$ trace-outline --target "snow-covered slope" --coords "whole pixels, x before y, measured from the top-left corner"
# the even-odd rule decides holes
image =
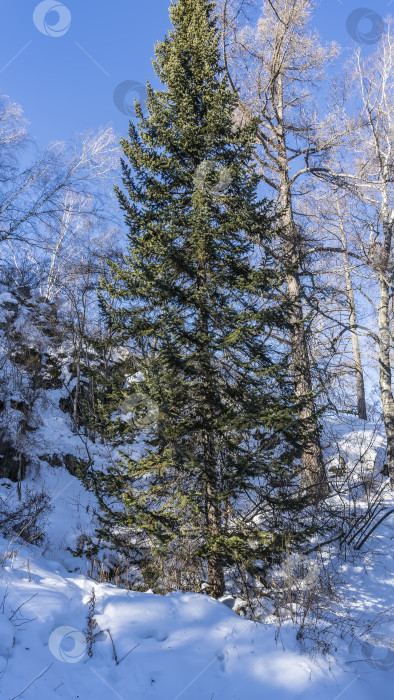
[[[240,617],[223,602],[215,601],[206,595],[180,592],[165,596],[129,591],[89,579],[82,561],[73,558],[65,549],[90,522],[91,496],[85,493],[80,482],[63,468],[48,466],[28,479],[27,485],[44,486],[51,492],[53,509],[47,527],[48,544],[41,547],[0,540],[0,556],[4,559],[0,571],[0,698],[5,700],[43,698],[83,699],[93,697],[97,700],[112,698],[134,699],[157,698],[164,700],[278,699],[365,700],[392,700],[394,683],[394,625],[390,607],[394,602],[394,563],[393,559],[394,515],[382,524],[357,559],[337,562],[343,581],[340,602],[335,604],[335,612],[344,622],[352,617],[352,625],[343,625],[343,638],[334,638],[330,653],[325,656],[302,653],[296,638],[296,629],[288,622],[279,627],[272,616],[258,623]],[[361,454],[368,464],[373,462],[381,446],[381,440],[372,427],[351,424],[350,430],[337,430],[339,447],[351,465],[359,465]],[[92,589],[95,593],[92,656],[87,639],[88,615]],[[16,485],[3,481],[3,489],[16,489]],[[385,504],[391,505],[389,492]]]
[[[115,698],[142,700],[146,698],[200,700],[235,699],[266,699],[320,698],[326,700],[342,697],[352,700],[372,699],[387,700],[393,697],[394,663],[394,642],[388,649],[394,626],[389,624],[384,628],[385,637],[373,636],[367,644],[363,639],[343,640],[332,656],[311,658],[299,652],[293,628],[283,627],[276,642],[274,624],[255,623],[239,617],[224,604],[205,595],[176,593],[165,596],[127,591],[107,584],[99,584],[77,573],[71,574],[60,564],[43,557],[37,547],[27,546],[6,557],[0,570],[0,699],[9,700],[16,698],[69,699],[93,697],[97,700]],[[394,589],[392,574],[387,567],[393,560],[384,547],[390,547],[390,529],[388,525],[380,537],[381,554],[385,554],[384,565],[348,571],[349,597],[369,612],[383,610]],[[96,599],[94,615],[97,625],[93,630],[94,639],[91,658],[86,636],[89,602],[93,587]],[[7,542],[0,540],[1,552],[7,551]]]

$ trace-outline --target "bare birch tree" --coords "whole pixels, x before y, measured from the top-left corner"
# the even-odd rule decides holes
[[[337,53],[337,46],[322,47],[316,33],[310,31],[309,24],[315,5],[314,0],[264,0],[260,2],[246,3],[235,0],[223,0],[223,51],[230,82],[240,97],[240,118],[257,117],[259,121],[257,158],[262,178],[266,185],[270,196],[274,196],[280,216],[281,261],[287,269],[286,294],[292,308],[290,343],[296,395],[303,401],[302,417],[310,420],[313,427],[310,440],[303,454],[304,485],[324,497],[328,488],[316,423],[312,381],[303,303],[302,267],[305,245],[302,228],[297,218],[296,198],[308,188],[307,176],[323,168],[325,159],[338,140],[338,134],[334,126],[336,115],[332,111],[324,122],[319,118],[313,96],[314,88],[323,77],[323,68]],[[247,8],[252,8],[252,15],[246,16]],[[257,10],[258,17],[253,16]]]
[[[365,387],[364,375],[357,318],[356,306],[353,282],[352,277],[352,265],[350,261],[347,240],[344,215],[338,193],[336,193],[335,200],[338,225],[340,236],[340,242],[342,247],[343,267],[343,272],[345,283],[345,288],[349,317],[349,327],[351,339],[356,389],[357,411],[358,418],[362,420],[367,420],[367,413]]]
[[[360,308],[360,295],[356,293],[360,279],[360,269],[363,265],[362,258],[353,240],[357,235],[357,224],[354,219],[352,208],[354,202],[349,193],[337,188],[334,182],[316,181],[315,188],[306,198],[303,208],[308,217],[308,229],[312,246],[309,252],[313,255],[313,262],[308,268],[313,279],[314,295],[312,302],[315,307],[314,343],[312,347],[315,355],[325,357],[327,367],[331,366],[324,377],[326,390],[337,396],[342,394],[342,411],[355,411],[361,420],[367,420],[367,411],[363,361],[361,347],[361,336],[365,336],[365,331],[360,328],[359,318]]]
[[[84,197],[85,203],[85,211],[98,220],[103,214],[102,200],[100,202],[98,183],[113,174],[115,161],[118,162],[118,144],[111,128],[104,128],[95,133],[88,133],[76,136],[70,146],[60,142],[51,144],[41,152],[37,152],[32,141],[29,141],[21,108],[0,96],[0,243],[7,240],[29,242],[38,238],[43,226],[56,228],[64,217],[67,206],[71,204],[70,213],[72,215],[76,198]],[[22,153],[29,165],[22,165]]]
[[[394,488],[394,400],[392,387],[391,352],[390,301],[393,295],[394,256],[393,252],[394,202],[393,114],[394,110],[394,50],[393,21],[388,17],[385,32],[376,52],[364,59],[358,50],[353,59],[354,75],[358,98],[361,106],[358,115],[349,119],[357,124],[348,143],[348,156],[352,167],[339,175],[354,195],[354,214],[358,222],[357,242],[360,256],[376,285],[379,299],[377,306],[377,333],[372,328],[368,331],[377,344],[379,357],[379,377],[383,416],[387,437],[387,461],[390,477],[391,488]],[[364,297],[374,305],[374,301],[364,293]]]

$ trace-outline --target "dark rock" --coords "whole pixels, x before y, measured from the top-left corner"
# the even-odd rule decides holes
[[[13,399],[10,400],[10,405],[13,409],[23,413],[26,416],[29,412],[29,407],[24,401],[20,401]]]
[[[59,400],[59,406],[62,411],[71,415],[73,410],[73,405],[72,398],[70,397],[61,397]]]
[[[58,389],[62,387],[62,382],[61,369],[59,366],[55,357],[49,357],[46,363],[44,372],[41,383],[42,388],[46,390],[49,389]]]
[[[30,372],[35,373],[39,372],[42,362],[42,356],[40,352],[33,348],[24,347],[20,351],[13,354],[12,358],[18,365],[23,366],[26,370]]]
[[[25,475],[27,463],[27,460],[25,455],[18,452],[12,444],[11,442],[0,438],[0,478],[5,478],[15,482],[23,479]]]
[[[64,465],[71,475],[80,478],[85,474],[90,466],[90,462],[82,459],[78,458],[71,454],[64,455]]]
[[[55,467],[60,467],[64,466],[64,464],[63,460],[59,454],[55,453],[52,455],[48,455],[46,454],[39,456],[39,459],[46,462],[52,466]]]

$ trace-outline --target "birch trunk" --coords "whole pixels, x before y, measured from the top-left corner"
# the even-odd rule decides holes
[[[78,411],[80,391],[80,382],[81,368],[80,364],[81,358],[81,342],[79,341],[78,351],[76,359],[76,380],[74,397],[73,402],[73,421],[75,426],[79,429],[79,415]]]
[[[340,226],[341,240],[343,251],[344,273],[346,288],[346,295],[349,312],[349,323],[352,347],[356,386],[357,411],[358,419],[367,420],[367,414],[364,377],[361,354],[357,324],[357,318],[352,280],[350,270],[349,257],[348,257],[346,236],[343,221],[339,207],[339,203],[337,198],[337,207]]]
[[[282,76],[278,76],[274,101],[277,106],[278,126],[277,130],[279,185],[279,198],[282,228],[284,261],[289,270],[286,276],[286,296],[291,303],[290,322],[291,326],[290,341],[295,396],[302,402],[300,417],[308,426],[309,436],[305,442],[302,457],[303,467],[302,488],[306,489],[314,501],[328,496],[329,490],[320,442],[313,395],[313,389],[302,302],[302,289],[300,276],[302,251],[302,243],[298,228],[294,220],[291,187],[289,176],[289,164],[286,145],[286,131],[284,123]]]
[[[392,389],[392,381],[390,359],[390,349],[391,345],[390,334],[389,311],[389,287],[385,276],[382,272],[379,276],[380,302],[378,315],[379,335],[379,374],[383,416],[387,439],[387,462],[390,481],[390,488],[394,490],[394,401]]]
[[[378,336],[373,336],[377,342],[379,359],[379,378],[383,417],[387,439],[387,462],[391,488],[394,489],[394,403],[391,372],[391,332],[389,310],[390,286],[393,275],[393,257],[392,252],[394,217],[393,198],[394,133],[393,114],[394,43],[393,23],[389,18],[377,52],[363,59],[358,50],[354,57],[355,75],[357,79],[361,110],[358,119],[358,127],[352,145],[354,157],[354,171],[346,176],[359,198],[361,209],[358,213],[358,222],[364,220],[364,225],[361,229],[360,251],[364,257],[367,267],[373,272],[379,291],[378,322]],[[365,238],[369,231],[369,243]]]

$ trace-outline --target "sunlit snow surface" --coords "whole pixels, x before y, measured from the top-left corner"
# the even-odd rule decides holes
[[[54,698],[107,700],[117,698],[141,700],[147,698],[198,700],[246,699],[259,700],[304,698],[314,700],[391,700],[394,696],[394,625],[385,614],[394,602],[394,517],[386,521],[376,532],[372,541],[374,553],[342,565],[345,602],[343,608],[374,618],[381,613],[381,626],[373,629],[368,639],[358,636],[358,630],[338,642],[328,657],[301,654],[292,626],[283,626],[278,636],[275,624],[255,623],[241,618],[225,605],[202,594],[176,593],[165,596],[127,591],[90,580],[82,562],[73,558],[66,547],[74,544],[79,533],[89,527],[93,499],[65,469],[43,465],[39,473],[32,470],[22,487],[44,485],[52,496],[53,508],[47,527],[48,547],[23,546],[0,539],[0,557],[5,553],[3,565],[0,569],[0,699],[9,700],[17,698],[50,700]],[[368,466],[384,443],[373,427],[354,422],[336,429],[339,444],[358,470],[360,450]],[[77,453],[78,446],[57,413],[44,418],[45,443],[56,438],[59,449]],[[89,599],[94,586],[96,597],[94,641],[90,658],[85,638]],[[0,495],[15,494],[15,484],[1,480]]]
[[[23,695],[27,698],[110,698],[212,698],[275,697],[292,698],[321,687],[324,682],[333,687],[328,668],[328,662],[314,662],[297,654],[290,634],[284,648],[281,643],[275,645],[273,630],[240,618],[223,604],[203,595],[178,593],[162,597],[149,593],[128,592],[109,585],[96,584],[84,577],[69,574],[59,565],[40,558],[34,561],[39,552],[33,548],[27,548],[6,564],[2,572],[1,597],[6,593],[4,612],[0,613],[0,662],[1,686],[0,697],[13,698],[38,675],[45,671]],[[102,630],[93,646],[93,655],[90,659],[86,652],[86,644],[66,630],[60,636],[52,633],[60,628],[72,628],[80,632],[86,628],[87,602],[94,584],[96,595],[96,633]],[[111,640],[106,630],[110,630],[119,664],[114,661]],[[21,608],[10,623],[12,612],[22,604]],[[25,563],[28,555],[30,574]]]

